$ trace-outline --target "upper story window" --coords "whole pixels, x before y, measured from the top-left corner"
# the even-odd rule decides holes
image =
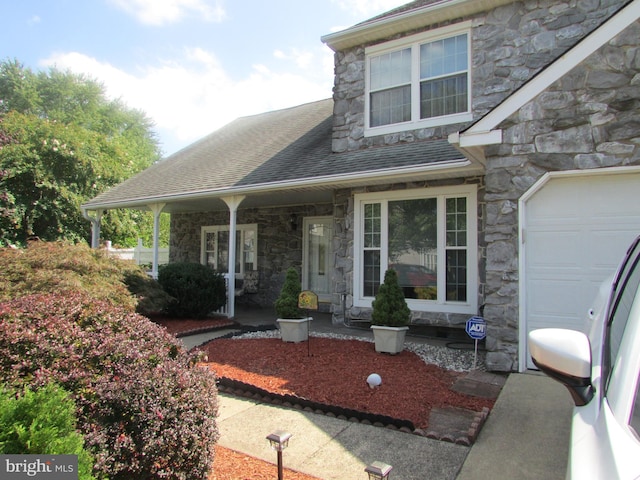
[[[366,135],[384,134],[405,130],[467,121],[471,119],[470,104],[470,65],[469,23],[410,37],[366,48]]]

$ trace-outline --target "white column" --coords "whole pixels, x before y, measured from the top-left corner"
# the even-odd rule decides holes
[[[159,238],[159,228],[160,230],[159,218],[166,203],[154,203],[146,206],[153,212],[154,218],[153,247],[152,277],[152,278],[156,279],[158,278]]]
[[[89,220],[91,223],[91,248],[96,249],[100,247],[100,236],[101,218],[103,214],[103,210],[90,210],[92,211],[83,210],[82,212],[85,219]],[[93,216],[91,215],[93,212]]]
[[[228,281],[229,285],[228,290],[228,306],[227,310],[229,318],[233,318],[235,314],[235,297],[234,293],[235,289],[235,274],[236,258],[237,254],[236,249],[236,237],[237,215],[237,209],[241,203],[246,197],[239,195],[233,195],[235,196],[223,197],[222,199],[227,205],[230,212],[229,235],[229,248],[228,271]]]

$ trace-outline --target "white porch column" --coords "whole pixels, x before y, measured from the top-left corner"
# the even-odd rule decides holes
[[[227,310],[229,318],[233,318],[235,314],[235,297],[234,293],[235,289],[235,274],[236,258],[237,254],[236,249],[236,236],[237,214],[237,210],[241,202],[247,197],[240,195],[233,195],[235,196],[223,197],[222,199],[228,206],[230,213],[229,236],[229,248],[228,271],[228,280],[229,284],[228,289],[228,306]]]
[[[92,211],[83,210],[82,212],[85,219],[89,220],[91,223],[91,248],[96,249],[100,247],[100,236],[101,218],[103,214],[103,210],[90,210]],[[91,213],[95,214],[92,217]]]
[[[146,206],[153,212],[154,218],[153,245],[152,279],[153,278],[157,280],[158,276],[159,243],[159,228],[160,230],[159,218],[166,203],[153,203]]]

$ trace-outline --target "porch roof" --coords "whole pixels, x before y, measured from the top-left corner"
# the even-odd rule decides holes
[[[85,210],[96,210],[113,208],[144,208],[151,203],[166,203],[165,211],[193,211],[226,208],[219,198],[231,195],[252,195],[242,206],[293,203],[292,193],[296,192],[296,201],[330,201],[332,190],[336,188],[403,180],[408,181],[432,176],[461,175],[461,170],[478,169],[446,140],[419,141],[342,153],[331,153],[333,100],[327,99],[286,109],[240,118],[87,202],[81,207]]]

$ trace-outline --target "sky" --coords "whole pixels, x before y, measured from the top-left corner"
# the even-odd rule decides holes
[[[15,60],[34,71],[46,71],[52,67],[86,75],[104,84],[108,98],[120,99],[129,107],[143,111],[152,120],[164,157],[171,154],[239,117],[285,108],[331,97],[333,84],[333,52],[319,40],[324,35],[340,31],[405,3],[410,0],[19,0],[0,0],[2,7],[2,27],[0,31],[0,61]]]

